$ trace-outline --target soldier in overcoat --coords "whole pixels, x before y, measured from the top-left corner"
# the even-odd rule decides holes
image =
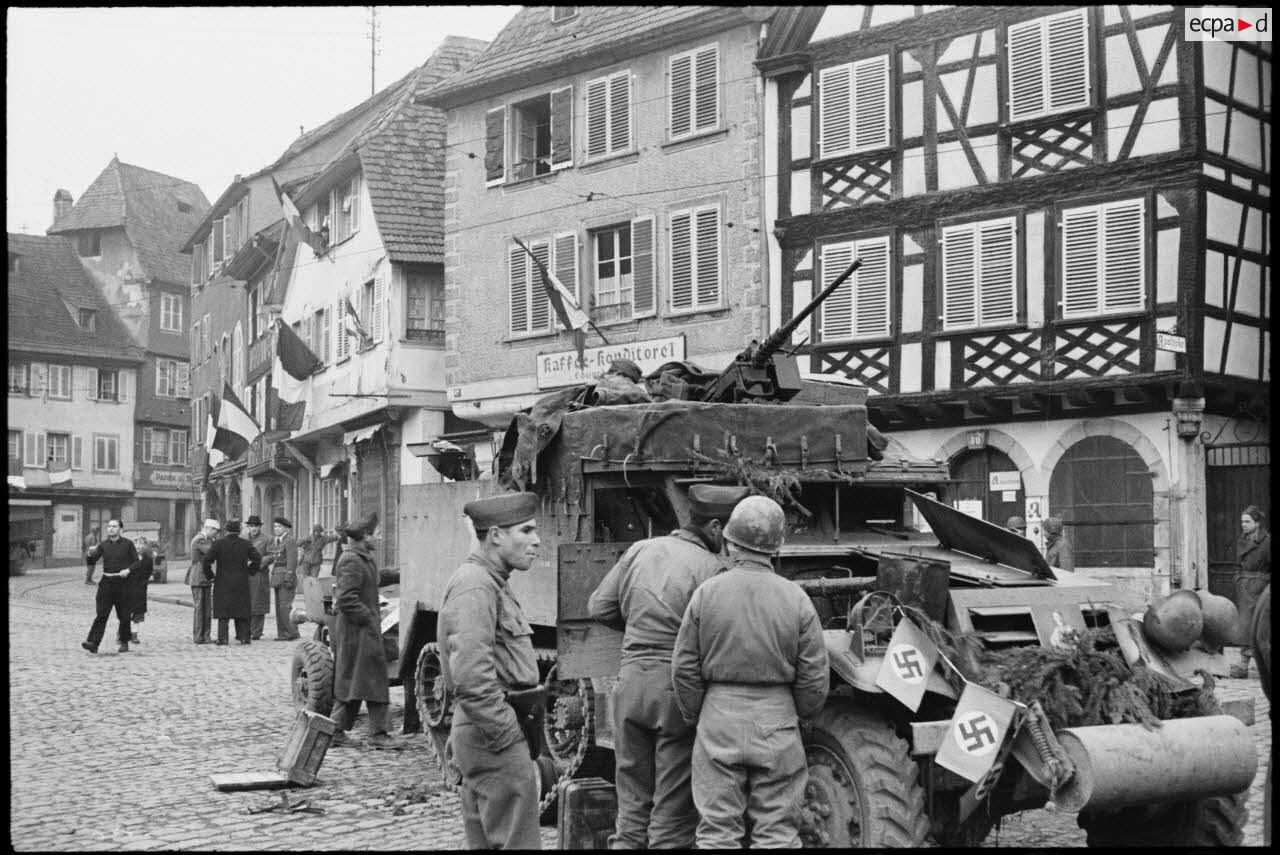
[[[693,848],[697,819],[691,788],[691,761],[695,732],[683,719],[674,701],[671,677],[672,651],[685,609],[697,587],[724,569],[722,528],[736,504],[748,495],[748,488],[697,484],[689,488],[690,520],[672,533],[633,543],[590,596],[588,607],[593,620],[624,632],[619,677],[610,698],[613,713],[618,807],[615,832],[608,841],[611,849]]]
[[[213,584],[213,616],[217,621],[217,645],[228,645],[228,621],[234,621],[237,641],[246,646],[251,642],[250,621],[250,580],[259,573],[261,556],[249,541],[240,536],[241,525],[239,520],[229,520],[226,525],[227,535],[215,541],[202,562],[203,573]]]
[[[1253,653],[1249,634],[1257,599],[1270,581],[1270,538],[1264,527],[1266,520],[1264,513],[1255,505],[1250,505],[1241,515],[1241,533],[1237,546],[1237,560],[1240,566],[1235,575],[1236,601],[1239,614],[1239,635],[1241,646],[1241,661],[1231,667],[1230,674],[1233,678],[1247,678],[1249,663]]]
[[[508,584],[512,573],[528,571],[536,559],[540,542],[535,517],[538,501],[534,493],[510,493],[466,503],[464,512],[474,524],[479,544],[447,581],[438,623],[438,640],[443,684],[455,703],[448,745],[461,778],[461,803],[467,848],[540,849],[538,774],[517,713],[507,698],[507,692],[535,687],[540,680],[532,640],[532,630]]]
[[[265,617],[269,611],[272,596],[268,572],[262,572],[254,576],[250,582],[250,631],[252,640],[262,639],[265,625]],[[262,522],[259,516],[251,515],[245,522],[246,536],[261,558],[265,558],[270,550],[272,538],[262,531]]]
[[[292,533],[292,524],[286,517],[275,517],[273,523],[273,537],[264,566],[269,567],[268,578],[274,594],[274,605],[276,616],[276,639],[282,641],[298,640],[300,635],[292,619],[292,608],[298,583],[297,559],[298,547]]]
[[[209,518],[205,520],[202,530],[193,536],[189,548],[190,566],[187,572],[185,582],[191,589],[194,609],[193,622],[193,644],[205,644],[211,641],[212,616],[211,583],[206,577],[203,570],[203,562],[213,544],[220,527],[216,519]]]
[[[378,598],[378,570],[368,542],[378,524],[376,513],[367,518],[349,525],[344,531],[349,543],[336,568],[334,595],[334,619],[330,627],[334,660],[334,708],[331,716],[339,728],[335,744],[347,744],[346,732],[352,727],[362,701],[367,705],[369,712],[369,747],[394,747],[389,732],[389,694],[386,657],[382,644]]]

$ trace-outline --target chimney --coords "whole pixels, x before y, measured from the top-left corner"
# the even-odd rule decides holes
[[[71,209],[73,205],[73,198],[70,192],[65,189],[58,189],[55,194],[53,202],[54,208],[54,212],[53,223],[56,225]]]

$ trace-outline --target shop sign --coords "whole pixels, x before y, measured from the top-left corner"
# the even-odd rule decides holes
[[[1177,353],[1186,354],[1187,341],[1185,336],[1177,335],[1159,331],[1156,333],[1157,345],[1157,349]]]
[[[1008,471],[1004,472],[993,472],[989,473],[989,488],[991,492],[1010,491],[1017,491],[1021,486],[1020,472],[1016,471]]]
[[[588,348],[584,352],[585,367],[579,366],[576,349],[537,355],[537,383],[539,390],[593,382],[605,373],[611,361],[622,358],[633,360],[646,375],[666,362],[685,360],[685,337],[681,335],[675,337]]]
[[[150,474],[149,479],[153,486],[182,489],[188,489],[193,485],[190,473],[183,471],[153,469]]]

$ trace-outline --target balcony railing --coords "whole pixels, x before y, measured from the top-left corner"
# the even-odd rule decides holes
[[[445,330],[442,328],[435,329],[419,328],[409,328],[406,332],[406,339],[411,340],[441,343],[445,342]]]
[[[276,332],[272,329],[250,344],[247,367],[247,378],[251,379],[263,372],[264,368],[269,369],[271,361],[276,349]]]
[[[283,449],[279,442],[266,440],[263,435],[259,435],[250,443],[246,458],[247,469],[252,472],[255,468],[260,466],[264,468],[272,464],[279,465],[287,462],[288,455]]]

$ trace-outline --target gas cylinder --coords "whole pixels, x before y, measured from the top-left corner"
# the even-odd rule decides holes
[[[1146,636],[1159,646],[1171,651],[1184,651],[1202,635],[1204,619],[1200,599],[1193,590],[1181,589],[1149,606],[1144,616],[1143,625]]]
[[[1229,598],[1211,593],[1207,590],[1196,591],[1202,607],[1203,621],[1202,638],[1206,645],[1218,649],[1229,643],[1233,643],[1236,637],[1239,618],[1237,607]]]

